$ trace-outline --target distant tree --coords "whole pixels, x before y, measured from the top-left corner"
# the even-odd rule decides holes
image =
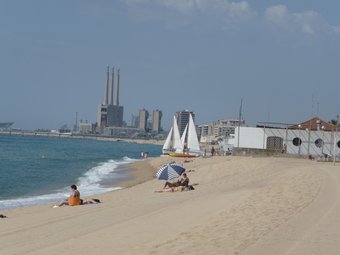
[[[333,119],[328,122],[333,125],[338,126],[339,124],[337,120],[338,119]]]

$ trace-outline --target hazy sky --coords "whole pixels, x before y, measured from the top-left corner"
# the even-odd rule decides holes
[[[196,111],[196,124],[227,118],[237,118],[241,99],[243,98],[243,114],[248,125],[256,125],[258,121],[266,121],[296,123],[304,121],[317,114],[326,121],[340,116],[340,0],[288,0],[284,1],[266,0],[257,1],[199,0],[89,0],[0,0],[0,122],[15,121],[14,127],[26,129],[47,128],[58,128],[65,124],[72,128],[77,111],[80,119],[96,122],[98,104],[104,100],[107,64],[121,69],[120,103],[124,106],[124,120],[130,125],[132,113],[138,113],[139,109],[145,108],[151,112],[156,109],[163,110],[163,128],[169,128],[174,111],[189,109]]]

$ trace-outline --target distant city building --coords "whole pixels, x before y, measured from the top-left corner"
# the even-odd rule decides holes
[[[245,120],[231,119],[227,119],[223,120],[219,120],[213,123],[212,131],[214,136],[228,136],[232,134],[235,134],[235,127],[242,126],[246,125],[245,124]]]
[[[139,126],[139,115],[136,115],[132,114],[131,119],[131,127],[136,128],[140,127]]]
[[[180,134],[181,136],[183,133],[185,128],[189,121],[189,117],[191,113],[194,123],[195,121],[195,113],[193,111],[187,110],[182,110],[184,111],[179,111],[175,113]]]
[[[104,130],[103,134],[105,135],[118,137],[125,138],[136,138],[140,137],[138,135],[140,130],[138,128],[124,127],[106,127]]]
[[[81,121],[79,124],[79,133],[84,134],[89,134],[93,133],[93,126],[92,124],[87,122],[88,121],[84,122]]]
[[[201,138],[201,142],[210,142],[216,140],[216,138],[223,137],[228,137],[234,134],[235,134],[235,128],[239,126],[245,126],[245,120],[238,121],[240,120],[237,119],[227,119],[223,120],[218,120],[208,124],[203,124],[198,126],[198,133]]]
[[[115,100],[114,99],[114,83],[115,79],[114,72],[114,68],[112,68],[111,83],[110,82],[110,71],[108,65],[107,70],[107,81],[106,88],[105,99],[103,103],[99,105],[98,110],[98,115],[97,119],[98,127],[98,131],[103,132],[105,127],[113,127],[111,126],[120,127],[123,125],[123,115],[124,107],[119,105],[119,97],[120,75],[120,70],[118,69],[117,79],[116,83],[116,87]]]
[[[161,125],[162,111],[158,110],[154,110],[153,112],[152,121],[152,131],[158,133],[161,131]]]
[[[210,133],[209,131],[210,125],[206,124],[202,124],[204,125],[199,125],[198,128],[198,136],[208,136],[209,132]]]
[[[149,112],[145,109],[141,109],[139,112],[139,129],[146,131],[147,129],[147,124],[149,116]]]

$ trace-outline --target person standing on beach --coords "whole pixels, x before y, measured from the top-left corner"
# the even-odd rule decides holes
[[[214,156],[215,152],[215,148],[213,146],[211,149],[211,156]]]

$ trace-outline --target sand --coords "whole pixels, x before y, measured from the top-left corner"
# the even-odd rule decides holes
[[[278,254],[340,254],[340,202],[339,198],[340,186],[340,166],[301,159],[280,158],[220,157],[194,159],[189,162],[165,157],[161,157],[133,164],[135,179],[121,184],[127,188],[98,196],[104,202],[96,205],[88,205],[72,207],[51,208],[52,204],[1,211],[9,218],[0,219],[0,254],[171,254],[253,254],[269,255]],[[154,193],[165,183],[152,177],[162,164],[173,161],[181,163],[189,170],[188,175],[192,183],[199,183],[193,191],[166,193]]]

